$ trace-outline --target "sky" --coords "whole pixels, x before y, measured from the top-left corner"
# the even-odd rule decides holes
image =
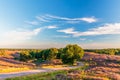
[[[79,45],[83,48],[87,48],[91,49],[96,48],[120,48],[120,4],[119,6],[120,0],[0,0],[0,48],[47,48],[54,47],[58,48],[63,47],[68,44],[77,44]]]

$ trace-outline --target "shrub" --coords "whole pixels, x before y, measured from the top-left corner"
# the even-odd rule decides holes
[[[64,49],[63,47],[62,59],[63,63],[67,63],[65,64],[69,63],[67,64],[73,64],[77,61],[78,61],[83,57],[84,53],[83,49],[79,46],[75,44],[76,45],[67,45]]]

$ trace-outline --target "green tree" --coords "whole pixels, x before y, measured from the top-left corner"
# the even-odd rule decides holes
[[[57,59],[61,59],[62,58],[63,48],[60,48],[59,50],[58,48]]]
[[[110,49],[109,52],[110,55],[115,55],[115,50],[114,49]]]
[[[48,58],[46,59],[50,60],[55,59],[57,55],[58,51],[58,49],[54,48],[50,48],[48,51]]]
[[[73,64],[77,61],[81,59],[83,57],[84,53],[83,49],[79,46],[75,44],[76,45],[68,45],[64,48],[63,49],[62,59],[63,63],[67,63],[65,64],[69,63],[67,64]]]
[[[20,60],[23,61],[27,61],[32,59],[32,54],[31,56],[29,51],[21,51],[20,54]]]

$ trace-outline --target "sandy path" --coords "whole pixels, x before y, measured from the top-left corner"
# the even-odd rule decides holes
[[[44,72],[48,72],[52,71],[61,70],[72,69],[80,67],[80,66],[71,66],[71,67],[57,68],[52,69],[48,68],[44,68],[33,70],[24,71],[18,72],[5,73],[1,73],[0,76],[0,80],[4,80],[5,78],[9,78],[14,77],[27,75],[32,74]],[[82,66],[84,65],[80,65]]]

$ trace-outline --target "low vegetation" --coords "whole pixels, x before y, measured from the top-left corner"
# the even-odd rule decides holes
[[[113,55],[99,54],[98,54],[87,52],[86,51],[82,59],[82,60],[85,64],[84,66],[76,69],[68,70],[54,72],[44,73],[37,74],[26,76],[13,78],[5,79],[8,80],[20,80],[22,78],[24,80],[120,80],[120,56]]]
[[[5,79],[8,80],[22,80],[20,79],[25,80],[55,80],[55,76],[58,74],[63,74],[63,75],[67,74],[67,71],[66,70],[62,70],[60,71],[48,72],[36,74],[34,74],[26,76],[18,77]]]
[[[12,72],[16,72],[22,70],[20,71],[27,70],[33,68],[47,67],[51,68],[49,67],[64,67],[64,63],[65,64],[69,65],[68,64],[72,65],[78,61],[80,61],[80,60],[84,54],[84,52],[82,48],[80,46],[76,45],[68,45],[64,48],[60,48],[60,49],[55,48],[45,49],[15,49],[17,50],[13,49],[0,49],[0,63],[1,61],[0,67],[0,71],[1,69],[0,73]],[[6,67],[5,69],[3,68]]]
[[[5,79],[8,80],[22,80],[20,79],[25,80],[67,80],[66,76],[69,74],[67,73],[78,70],[83,70],[87,67],[85,64],[85,66],[74,69],[66,70],[62,70],[51,72],[44,72],[42,73],[29,75],[20,77],[11,78]],[[61,77],[61,75],[62,75],[62,76]]]
[[[31,60],[35,61],[36,60],[40,62],[49,61],[47,60],[51,61],[50,60],[58,59],[62,59],[62,62],[65,64],[74,64],[75,62],[80,60],[84,54],[84,52],[82,48],[80,46],[76,45],[68,45],[64,48],[58,49],[57,48],[53,48],[41,50],[31,50],[21,51],[20,54],[20,60],[23,61],[27,61]]]
[[[88,52],[93,52],[97,53],[102,54],[115,55],[120,55],[120,49],[114,49],[110,48],[112,49],[86,49],[83,51]]]
[[[18,49],[17,52],[17,57],[15,52],[15,54],[10,54],[8,58],[8,56],[5,49],[1,49],[0,52],[0,67],[1,71],[0,73],[18,71],[24,70],[28,70],[32,67],[35,66],[43,68],[58,68],[65,67],[69,65],[73,65],[77,63],[78,65],[79,61],[85,63],[85,65],[79,68],[75,69],[64,70],[40,73],[38,74],[34,74],[26,76],[11,78],[5,79],[8,80],[47,80],[120,80],[120,49],[87,49],[83,50],[80,46],[76,45],[72,45],[70,44],[63,48],[57,49],[58,48],[42,49]],[[2,68],[6,66],[6,70]],[[14,51],[16,52],[17,51],[13,49],[13,51]],[[9,51],[11,50],[6,50]],[[10,57],[13,56],[15,57]]]
[[[31,69],[27,67],[19,68],[12,67],[14,68],[12,68],[8,67],[10,68],[5,68],[0,70],[0,73],[4,73],[15,72],[24,71],[29,70]]]

